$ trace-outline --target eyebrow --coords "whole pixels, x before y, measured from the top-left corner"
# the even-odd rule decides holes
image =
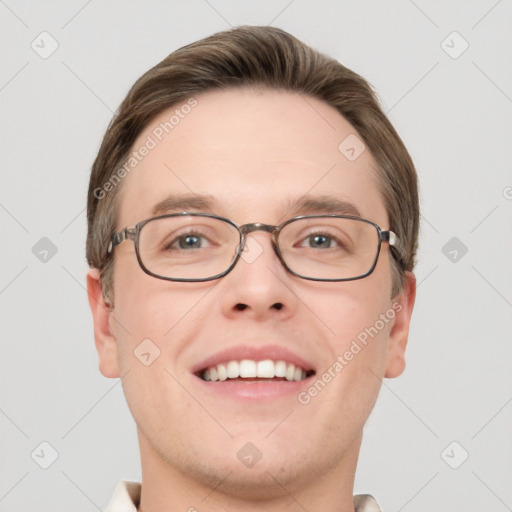
[[[313,196],[309,195],[305,195],[294,201],[289,201],[289,208],[286,210],[289,211],[291,216],[295,216],[303,214],[314,214],[329,213],[343,215],[348,215],[356,217],[362,217],[357,207],[349,201],[330,195]]]
[[[206,210],[212,212],[215,201],[213,197],[208,195],[190,194],[171,194],[158,203],[153,207],[152,214],[156,216],[171,212],[179,211],[198,210]]]
[[[286,210],[291,218],[303,214],[315,214],[328,213],[361,217],[360,212],[354,204],[348,201],[329,195],[314,196],[306,195],[296,199],[287,201]],[[165,198],[154,206],[152,210],[152,215],[156,216],[165,214],[171,212],[179,212],[191,210],[203,210],[214,214],[214,206],[219,203],[211,195],[189,194],[170,194]]]

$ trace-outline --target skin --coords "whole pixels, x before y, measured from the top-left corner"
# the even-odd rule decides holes
[[[373,407],[384,377],[396,377],[404,371],[409,324],[415,297],[415,276],[408,272],[401,295],[391,300],[390,254],[387,244],[383,244],[376,269],[369,277],[349,282],[312,282],[287,274],[272,249],[269,233],[255,232],[250,235],[264,251],[252,264],[241,259],[233,271],[220,280],[200,283],[180,283],[155,279],[140,270],[131,240],[115,248],[114,305],[109,307],[102,296],[97,268],[89,270],[87,281],[100,373],[109,378],[121,377],[127,401],[137,426],[141,455],[143,484],[140,508],[144,512],[193,510],[224,511],[279,511],[320,510],[353,511],[352,491],[363,426]],[[377,166],[367,149],[352,163],[338,151],[338,144],[356,130],[334,109],[321,101],[289,92],[246,89],[207,92],[197,96],[198,105],[156,146],[122,182],[117,230],[151,217],[153,206],[171,193],[208,194],[216,200],[212,211],[239,224],[254,222],[277,224],[290,217],[288,206],[306,193],[312,196],[332,195],[355,204],[363,217],[388,230],[388,218],[373,169]],[[295,395],[264,402],[236,400],[207,393],[190,371],[193,366],[216,351],[242,344],[254,345],[271,343],[291,349],[314,364],[318,376],[329,368],[365,327],[372,326],[397,301],[402,309],[307,405],[300,404]],[[143,365],[132,353],[148,337],[162,352],[150,366]],[[262,452],[262,459],[250,469],[241,463],[236,453],[249,441]],[[158,116],[142,133],[133,148],[140,147],[156,126],[168,118],[176,106]]]

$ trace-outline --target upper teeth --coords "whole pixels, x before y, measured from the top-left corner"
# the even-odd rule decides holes
[[[207,368],[202,377],[205,381],[223,381],[227,379],[246,378],[266,378],[283,377],[290,381],[300,381],[305,379],[307,375],[305,370],[291,363],[281,360],[276,361],[270,360],[255,361],[246,359],[240,361],[234,360]]]

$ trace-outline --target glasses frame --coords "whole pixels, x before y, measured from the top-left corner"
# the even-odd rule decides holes
[[[186,212],[166,214],[146,219],[140,222],[133,227],[127,227],[112,235],[107,248],[107,256],[113,253],[113,250],[125,240],[133,240],[135,247],[136,257],[141,268],[146,274],[159,279],[178,282],[205,282],[218,279],[230,273],[239,261],[247,240],[246,235],[256,231],[262,231],[271,233],[273,250],[286,271],[295,276],[309,281],[336,282],[351,281],[365,278],[373,272],[377,264],[383,242],[388,242],[390,247],[395,250],[390,252],[397,262],[402,266],[402,261],[398,236],[393,231],[383,230],[375,223],[369,220],[354,216],[333,214],[324,214],[304,215],[291,218],[278,225],[270,225],[257,222],[239,226],[231,220],[224,217],[208,213]],[[174,278],[162,276],[154,273],[147,269],[141,259],[139,246],[140,234],[143,227],[150,222],[163,218],[178,217],[180,216],[193,216],[213,218],[226,222],[238,231],[240,236],[240,241],[236,250],[236,255],[229,267],[224,271],[211,277],[205,278]],[[378,235],[378,241],[376,255],[369,271],[357,277],[331,279],[307,277],[297,273],[288,267],[281,253],[278,240],[279,235],[283,228],[289,224],[301,219],[308,219],[311,218],[339,218],[357,220],[368,224],[374,227]]]

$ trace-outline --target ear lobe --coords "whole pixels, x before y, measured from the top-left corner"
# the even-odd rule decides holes
[[[113,312],[113,307],[106,303],[101,287],[99,269],[92,268],[87,272],[87,290],[89,303],[93,318],[95,343],[99,358],[99,367],[100,371],[105,377],[112,378],[116,378],[120,376],[117,360],[117,344],[110,325],[110,319]]]
[[[387,359],[385,377],[390,378],[395,378],[402,374],[405,368],[405,352],[408,339],[410,322],[415,300],[416,292],[416,279],[413,273],[407,271],[404,277],[404,283],[403,288],[399,296],[393,299],[393,308],[395,311],[395,317],[394,322],[389,334],[387,353]]]

